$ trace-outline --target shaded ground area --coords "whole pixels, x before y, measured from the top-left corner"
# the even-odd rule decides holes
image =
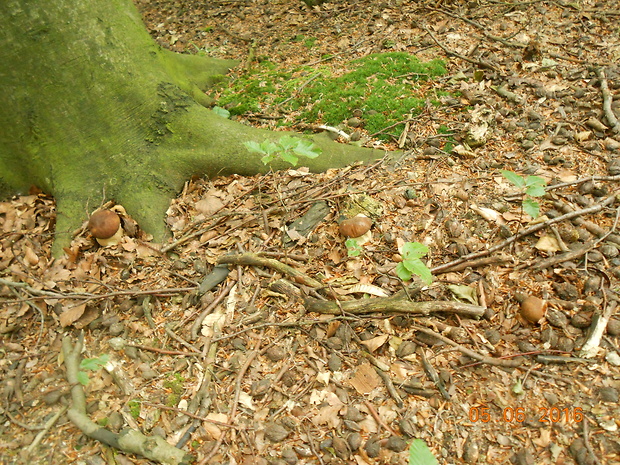
[[[65,259],[52,261],[49,256],[54,219],[53,200],[33,194],[0,204],[0,320],[1,348],[0,463],[148,463],[131,455],[118,454],[83,435],[64,415],[70,399],[61,347],[63,336],[84,333],[84,358],[110,357],[106,368],[88,372],[87,410],[94,421],[114,431],[127,427],[164,437],[206,463],[341,464],[407,463],[408,440],[424,439],[439,463],[620,463],[620,375],[618,299],[620,273],[618,104],[620,92],[620,12],[614,2],[459,3],[423,4],[405,1],[359,3],[334,1],[312,9],[295,2],[138,2],[150,31],[166,48],[227,58],[269,60],[286,67],[314,63],[342,70],[350,60],[381,51],[408,51],[421,59],[446,58],[449,73],[427,85],[450,94],[406,121],[406,133],[367,143],[406,150],[401,159],[315,175],[298,168],[265,176],[192,180],[171,205],[167,221],[175,236],[169,244],[155,244],[126,222],[129,233],[116,247],[101,248],[81,229]],[[421,242],[429,247],[426,263],[436,278],[429,287],[400,281],[395,272],[405,242]],[[522,211],[523,194],[502,176],[500,169],[544,178],[548,188],[538,201],[543,216],[534,222]],[[371,232],[352,257],[337,222],[360,211],[373,220]],[[273,128],[284,120],[300,131],[308,124],[273,110],[240,117],[249,123]],[[520,302],[530,295],[546,300],[546,314],[537,324],[522,318]],[[607,330],[597,342],[590,336],[608,318]],[[343,124],[338,129],[350,135],[365,128]],[[430,315],[412,315],[423,301]],[[352,309],[346,301],[368,299]],[[596,347],[584,354],[585,342]]]

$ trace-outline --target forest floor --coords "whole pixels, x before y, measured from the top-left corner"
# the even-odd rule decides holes
[[[88,412],[93,421],[114,431],[127,427],[162,436],[207,464],[407,464],[412,439],[424,440],[440,464],[620,464],[620,234],[619,230],[620,156],[620,11],[613,0],[502,2],[335,1],[311,8],[292,0],[215,1],[211,2],[136,0],[151,33],[165,48],[241,60],[232,78],[252,66],[247,57],[265,58],[286,69],[309,64],[345,69],[351,60],[379,52],[409,52],[422,60],[445,59],[448,73],[425,84],[442,93],[441,105],[428,105],[407,120],[404,135],[392,129],[382,141],[366,137],[368,145],[404,150],[404,158],[315,174],[299,168],[257,176],[191,180],[170,207],[168,221],[174,236],[168,244],[154,244],[143,236],[125,237],[118,246],[101,248],[82,229],[65,259],[49,258],[54,218],[54,200],[33,194],[0,204],[0,389],[0,463],[101,464],[149,463],[132,455],[117,453],[82,434],[65,415],[72,389],[66,378],[61,342],[83,338],[83,358],[94,359],[83,368]],[[423,259],[435,278],[430,285],[403,283],[396,272],[409,243],[421,243],[429,248]],[[530,200],[539,203],[541,216],[534,220],[524,212],[522,193],[500,171],[544,178],[547,192]],[[372,228],[358,246],[345,244],[337,222],[356,208],[372,219]],[[250,124],[272,127],[284,120],[300,130],[307,128],[294,115],[274,112],[235,117]],[[297,221],[311,210],[318,213],[308,232]],[[534,318],[523,313],[530,303],[543,306]],[[346,133],[365,130],[341,125]]]

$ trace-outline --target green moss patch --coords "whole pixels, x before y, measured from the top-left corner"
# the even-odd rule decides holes
[[[320,123],[336,126],[347,122],[354,114],[358,115],[356,123],[361,125],[371,134],[377,133],[388,127],[406,119],[408,115],[417,115],[427,102],[438,105],[439,92],[424,92],[428,87],[425,82],[446,73],[445,62],[438,60],[422,63],[414,56],[405,52],[376,53],[349,62],[343,72],[336,73],[326,66],[316,68],[302,67],[290,72],[281,70],[269,62],[264,62],[251,72],[235,80],[228,88],[222,89],[216,104],[227,109],[234,115],[249,113],[295,113],[295,123]],[[400,134],[405,125],[397,125],[377,136],[386,139]]]
[[[180,400],[185,388],[184,389],[185,378],[180,375],[181,374],[176,373],[170,375],[166,381],[165,380],[163,386],[171,391],[168,395],[166,399],[166,406],[176,406]]]

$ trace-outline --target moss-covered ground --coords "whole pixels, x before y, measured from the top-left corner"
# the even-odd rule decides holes
[[[349,123],[363,128],[370,134],[376,134],[380,138],[397,137],[405,126],[396,124],[419,113],[426,104],[439,105],[440,92],[428,91],[429,86],[420,84],[446,74],[445,62],[438,60],[422,62],[407,52],[388,52],[372,54],[349,62],[338,72],[326,65],[316,67],[304,66],[291,70],[285,70],[268,61],[263,61],[248,72],[234,80],[228,87],[219,89],[216,105],[228,109],[233,115],[286,113],[295,115],[294,121],[283,119],[282,125],[321,123],[336,126]],[[389,131],[381,132],[389,127]]]

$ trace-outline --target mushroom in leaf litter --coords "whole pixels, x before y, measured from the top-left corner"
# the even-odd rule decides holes
[[[123,235],[123,231],[119,215],[114,211],[107,209],[102,209],[94,212],[91,216],[88,223],[88,229],[100,245],[105,246],[117,245]]]

